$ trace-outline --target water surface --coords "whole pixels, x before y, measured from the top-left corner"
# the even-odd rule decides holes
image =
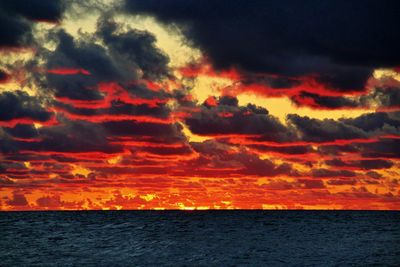
[[[127,266],[154,266],[158,265],[183,266],[236,266],[240,265],[281,266],[400,266],[400,212],[362,211],[195,211],[191,212],[177,211],[81,211],[77,212],[0,212],[0,266],[38,265],[43,266],[61,265],[66,266]]]

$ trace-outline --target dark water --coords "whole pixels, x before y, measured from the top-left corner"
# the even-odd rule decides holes
[[[169,211],[130,211],[91,212],[20,212],[0,213],[0,266],[50,265],[77,266],[166,266],[235,266],[239,265],[278,266],[400,266],[400,212],[336,211],[201,211],[191,212]]]

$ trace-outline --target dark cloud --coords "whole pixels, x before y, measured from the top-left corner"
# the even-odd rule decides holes
[[[304,105],[316,108],[336,109],[339,108],[353,108],[358,106],[361,104],[356,100],[341,96],[327,96],[306,92],[300,92],[299,94],[292,97],[291,100],[295,103],[300,106],[304,106]]]
[[[38,55],[44,62],[48,71],[46,80],[41,79],[37,74],[37,80],[42,84],[41,88],[49,88],[54,90],[56,97],[64,97],[75,100],[102,100],[106,94],[98,89],[99,83],[113,83],[122,85],[133,97],[155,98],[159,96],[165,97],[166,93],[162,89],[157,93],[149,90],[146,86],[135,81],[142,79],[156,80],[166,76],[171,77],[168,66],[169,58],[155,45],[156,41],[155,37],[148,32],[131,29],[123,32],[123,25],[115,23],[110,19],[101,18],[98,22],[96,34],[92,36],[81,35],[75,38],[63,30],[51,32],[49,38],[57,44],[55,51],[49,51],[40,47]]]
[[[308,106],[313,108],[328,109],[339,109],[362,108],[376,108],[380,111],[395,111],[400,109],[400,92],[399,87],[391,86],[387,86],[385,87],[378,87],[368,91],[368,93],[357,96],[358,95],[336,96],[332,96],[302,91],[292,96],[291,99],[294,103],[300,106]]]
[[[346,170],[338,170],[326,169],[323,168],[319,169],[313,169],[312,172],[312,176],[318,178],[325,178],[344,177],[355,177],[356,175],[356,173],[352,171]]]
[[[355,126],[331,119],[317,120],[319,119],[313,119],[306,116],[302,117],[294,114],[287,115],[288,122],[295,126],[300,133],[304,141],[319,142],[325,142],[344,139],[350,139],[367,138],[368,136],[364,131],[360,129]]]
[[[37,137],[38,133],[36,128],[31,124],[18,124],[14,127],[3,127],[3,130],[10,135],[14,137],[21,138],[25,138],[30,139],[28,138],[33,138]]]
[[[332,180],[328,180],[327,183],[329,185],[355,185],[357,184],[357,180],[355,179],[336,179]]]
[[[363,143],[356,143],[344,145],[323,145],[318,148],[318,152],[322,155],[330,155],[339,156],[343,154],[349,153],[361,155],[361,157],[372,159],[380,158],[383,159],[400,159],[400,139],[394,138],[382,138],[378,140],[372,140],[371,142]],[[387,162],[383,164],[388,164]]]
[[[337,145],[322,145],[317,148],[318,153],[321,155],[325,155],[338,156],[342,154],[343,153],[356,153],[359,151],[358,150],[354,145],[350,144],[344,145],[339,144]]]
[[[0,83],[6,82],[10,77],[10,75],[6,72],[2,70],[0,70]]]
[[[166,155],[164,156],[173,155],[189,155],[193,153],[193,152],[190,146],[184,145],[186,146],[176,147],[147,147],[139,148],[138,150],[152,154],[159,155]]]
[[[113,118],[135,116],[143,116],[143,119],[150,118],[154,118],[167,119],[170,113],[170,110],[167,106],[163,105],[150,106],[146,104],[138,104],[138,105],[126,103],[118,100],[115,100],[110,103],[110,107],[93,109],[94,108],[77,108],[67,104],[59,102],[55,105],[72,116],[85,116],[84,119],[89,120],[94,120],[104,118],[103,120],[112,120]]]
[[[389,168],[393,166],[393,162],[392,162],[388,160],[376,159],[370,160],[366,160],[368,159],[352,161],[354,160],[348,161],[343,161],[339,159],[332,159],[334,160],[329,160],[325,161],[326,164],[330,166],[337,167],[353,167],[359,169],[369,170],[374,169],[384,169]]]
[[[268,114],[267,109],[250,104],[246,106],[238,106],[238,100],[234,97],[225,96],[220,98],[216,106],[210,106],[205,102],[201,107],[200,112],[194,113],[189,117],[185,121],[193,133],[203,135],[263,135],[266,140],[275,141],[279,141],[288,140],[291,134],[285,126],[280,123],[278,119]]]
[[[44,122],[50,119],[52,114],[43,107],[38,99],[30,96],[25,92],[18,90],[13,92],[2,92],[0,95],[0,121],[6,121],[4,122],[11,121],[17,119],[24,119],[42,122]]]
[[[53,51],[44,51],[42,56],[47,62],[47,69],[83,69],[89,72],[91,75],[85,75],[80,73],[68,76],[50,73],[47,74],[47,84],[44,86],[55,90],[56,97],[65,97],[78,100],[98,100],[103,98],[103,94],[96,89],[100,82],[108,82],[118,80],[126,80],[136,74],[128,69],[119,69],[117,64],[113,59],[109,57],[105,48],[91,41],[76,40],[70,35],[61,29],[52,36],[58,43],[57,48]]]
[[[329,88],[335,91],[341,92],[345,93],[351,91],[361,91],[364,89],[366,82],[373,73],[373,68],[363,67],[349,66],[345,66],[338,65],[328,68],[325,73],[323,69],[316,80],[324,84]]]
[[[24,194],[14,191],[11,199],[6,200],[6,204],[10,205],[11,206],[27,206],[28,204],[28,202]]]
[[[297,79],[292,79],[292,78],[273,75],[251,75],[251,73],[246,73],[244,76],[242,73],[241,81],[243,85],[247,85],[258,84],[265,85],[270,88],[275,89],[284,89],[291,88],[297,86],[299,86],[302,82]]]
[[[271,161],[264,159],[260,159],[257,155],[242,153],[240,153],[233,156],[236,161],[241,163],[245,168],[240,172],[245,175],[269,176],[274,176],[282,174],[290,174],[294,173],[291,166],[289,164],[285,163],[278,165],[273,164]]]
[[[27,170],[26,166],[22,163],[18,162],[2,162],[0,165],[0,172],[1,174],[5,174],[11,170],[15,170],[20,171]]]
[[[93,123],[82,121],[74,121],[64,120],[62,124],[50,127],[43,127],[39,129],[39,135],[42,140],[40,142],[24,144],[24,147],[29,150],[37,151],[71,152],[88,152],[95,151],[107,153],[114,153],[119,152],[123,149],[119,146],[109,144],[105,130],[99,125]]]
[[[16,154],[12,154],[6,155],[7,160],[14,161],[18,161],[22,162],[27,161],[34,161],[45,162],[51,160],[51,157],[47,155],[39,155],[33,152],[34,153]],[[0,146],[0,151],[1,149],[1,144]]]
[[[400,90],[396,87],[388,87],[386,88],[375,88],[367,93],[359,96],[355,95],[339,96],[332,96],[302,91],[290,97],[292,101],[299,106],[307,106],[318,109],[339,109],[362,108],[376,108],[383,111],[399,110],[400,96]]]
[[[314,119],[307,117],[302,117],[294,114],[290,114],[287,116],[288,122],[298,130],[304,141],[319,142],[326,142],[338,140],[359,139],[365,139],[376,136],[395,134],[399,134],[400,120],[399,112],[386,113],[379,112],[375,113],[370,113],[361,115],[355,118],[334,120],[332,119],[323,119],[325,120]]]
[[[224,106],[228,106],[237,107],[238,105],[238,99],[235,97],[227,96],[223,96],[219,98],[219,105]],[[264,115],[265,114],[268,114],[268,112],[267,110],[263,110]],[[261,112],[261,109],[260,110]]]
[[[330,1],[326,2],[304,1],[300,2],[264,1],[193,1],[179,0],[163,2],[126,0],[125,7],[128,12],[153,15],[161,21],[180,25],[188,39],[203,50],[217,69],[224,69],[235,66],[247,71],[277,74],[285,76],[316,75],[316,79],[332,89],[343,92],[363,89],[366,81],[374,68],[397,66],[400,59],[398,51],[400,38],[392,33],[396,32],[398,3],[394,1],[350,1],[342,2]]]
[[[31,20],[46,21],[51,21],[55,22],[60,19],[66,5],[60,0],[31,0],[27,1],[23,0],[14,0],[12,1],[1,1],[1,5],[2,9],[10,13],[14,12],[14,14],[18,14]]]
[[[33,0],[29,1],[21,0],[15,0],[11,1],[0,1],[0,47],[15,47],[27,45],[32,41],[32,27],[34,21],[39,21],[56,22],[60,20],[65,9],[65,5],[64,1],[58,0]]]
[[[200,143],[193,142],[191,144],[194,150],[201,154],[200,158],[192,162],[189,162],[189,166],[193,165],[192,167],[196,166],[196,168],[207,168],[209,175],[222,169],[229,168],[237,169],[235,170],[229,170],[229,175],[233,175],[237,174],[246,175],[264,176],[269,177],[283,174],[290,175],[296,175],[296,171],[292,169],[291,165],[285,163],[278,165],[275,164],[269,160],[265,159],[261,159],[256,155],[244,150],[232,153],[231,146],[211,140]]]
[[[8,178],[17,179],[25,179],[30,178],[28,174],[30,170],[26,167],[24,163],[20,162],[2,162],[0,165],[0,173],[7,175]]]
[[[118,145],[113,145],[108,142],[106,133],[102,126],[94,123],[83,121],[71,121],[60,117],[60,124],[53,126],[47,126],[39,128],[37,132],[38,141],[28,142],[4,138],[0,142],[0,151],[7,154],[18,153],[20,150],[31,151],[38,153],[45,153],[50,152],[59,153],[68,152],[66,153],[93,152],[114,153],[122,151],[122,147]]]
[[[99,20],[97,27],[97,33],[114,56],[119,56],[128,63],[127,66],[137,66],[143,73],[143,78],[152,78],[152,79],[167,75],[169,71],[167,66],[169,59],[161,50],[156,47],[156,37],[147,31],[141,31],[134,29],[129,29],[129,31],[122,33],[118,33],[122,28],[120,24],[118,24],[111,20]]]
[[[37,199],[36,202],[37,206],[41,208],[52,209],[57,209],[61,207],[71,208],[73,209],[77,209],[81,208],[82,204],[84,203],[83,201],[79,202],[70,202],[61,200],[60,196],[58,195],[54,195],[52,196],[43,196]]]
[[[350,119],[342,119],[341,121],[346,124],[354,126],[366,132],[375,133],[383,133],[387,134],[394,133],[400,133],[400,112],[393,112],[389,113],[381,112],[372,113],[364,114],[358,117]]]
[[[250,104],[246,106],[239,106],[236,98],[225,96],[218,99],[214,98],[214,101],[207,100],[201,107],[200,111],[194,113],[189,117],[185,121],[192,132],[197,134],[214,136],[235,135],[260,135],[248,138],[259,142],[266,141],[287,142],[300,141],[324,143],[339,140],[366,139],[373,137],[388,135],[396,135],[400,133],[400,112],[380,112],[363,114],[358,117],[348,119],[344,118],[336,120],[332,119],[326,119],[322,120],[291,114],[287,116],[288,125],[283,125],[273,116],[269,115],[266,109]],[[262,150],[283,151],[285,148],[271,148],[259,146],[254,148]]]
[[[307,145],[301,146],[303,145],[291,146],[277,146],[257,145],[250,145],[248,146],[259,151],[268,152],[275,152],[284,154],[295,155],[307,154],[308,153],[314,152],[314,150],[311,145]]]
[[[166,100],[172,97],[173,97],[173,95],[160,88],[160,90],[155,91],[148,88],[149,87],[144,84],[140,83],[133,83],[135,84],[130,84],[124,85],[124,89],[129,92],[131,97],[139,97],[145,99],[153,99]]]
[[[122,121],[113,121],[101,123],[107,133],[109,137],[138,137],[147,136],[147,141],[156,142],[161,142],[169,144],[174,143],[179,143],[187,139],[185,137],[182,133],[182,127],[179,123],[171,124],[155,123],[137,122],[133,120],[126,120]]]
[[[383,139],[377,142],[366,144],[360,144],[356,145],[357,150],[361,153],[361,155],[365,157],[376,158],[382,158],[399,159],[400,157],[400,139]]]

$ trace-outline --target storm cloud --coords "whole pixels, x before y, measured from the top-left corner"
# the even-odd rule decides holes
[[[328,1],[318,3],[314,1],[290,2],[274,1],[191,1],[180,0],[163,2],[126,0],[125,7],[129,12],[153,15],[163,23],[174,23],[181,27],[187,38],[196,46],[203,50],[217,69],[225,69],[235,66],[245,71],[257,73],[269,73],[289,77],[317,74],[316,80],[324,84],[331,90],[342,92],[363,90],[366,82],[374,68],[397,66],[400,59],[398,49],[400,38],[394,35],[399,5],[396,1],[348,1],[344,2]]]

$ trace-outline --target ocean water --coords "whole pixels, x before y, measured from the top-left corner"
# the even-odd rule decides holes
[[[400,212],[357,211],[157,211],[83,211],[79,212],[0,212],[0,266],[195,266],[400,266]]]

